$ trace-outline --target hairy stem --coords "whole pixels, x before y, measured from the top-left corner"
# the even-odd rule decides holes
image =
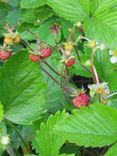
[[[93,50],[92,48],[92,52],[90,61],[92,73],[93,77],[94,83],[99,84],[100,83],[97,71],[94,65],[94,57],[96,49],[95,47]]]
[[[50,78],[60,86],[60,84],[48,71],[41,66],[41,68]]]
[[[86,66],[81,63],[81,59],[79,55],[77,47],[74,45],[74,48],[79,61],[80,65],[86,70],[91,73],[91,72]],[[72,31],[72,37],[75,44],[76,40],[73,32]]]
[[[81,62],[81,59],[79,55],[78,50],[76,46],[74,46],[75,51],[79,61]],[[76,41],[73,31],[72,34],[73,42],[75,42],[75,39]]]
[[[43,60],[44,63],[55,73],[63,78],[65,78],[65,76],[63,76],[63,75],[59,73],[50,66],[47,62]]]

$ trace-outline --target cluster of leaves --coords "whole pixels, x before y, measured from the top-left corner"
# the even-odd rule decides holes
[[[28,58],[28,51],[22,43],[12,47],[13,51],[16,54],[6,62],[0,66],[0,121],[2,121],[0,126],[3,130],[3,123],[6,123],[7,133],[10,134],[11,140],[13,142],[12,147],[18,155],[33,156],[37,155],[44,156],[81,156],[83,153],[80,147],[85,146],[88,151],[90,147],[105,147],[103,155],[108,156],[116,156],[117,150],[117,123],[116,96],[107,104],[111,106],[99,104],[94,104],[88,107],[77,110],[72,107],[64,96],[60,88],[47,76],[42,73],[39,64],[32,63]],[[52,47],[53,47],[62,42],[67,40],[69,34],[68,29],[72,27],[74,23],[81,21],[83,24],[83,28],[86,36],[91,39],[95,39],[99,43],[104,43],[108,48],[116,50],[117,34],[117,6],[116,8],[117,0],[58,0],[1,0],[0,3],[0,42],[3,43],[4,26],[6,23],[12,26],[16,26],[22,40],[28,41],[32,47],[36,39],[36,38],[31,32],[37,35],[42,40]],[[110,58],[108,50],[100,51],[100,50],[96,52],[94,62],[101,81],[105,81],[109,83],[109,87],[111,92],[117,91],[117,84],[116,80],[117,74],[116,65],[112,65],[110,62]],[[90,50],[84,43],[78,46],[79,52],[82,62],[89,68],[87,61],[90,57]],[[91,74],[84,69],[78,61],[70,71],[71,75],[78,75],[90,78]],[[56,50],[53,50],[53,56],[46,61],[51,65],[54,66],[56,71],[61,71],[61,64],[58,65],[59,60],[59,55]],[[19,139],[16,134],[18,130],[28,145],[32,147],[35,150],[34,155],[28,154],[28,149]],[[59,25],[60,29],[56,36],[52,35],[50,28],[55,23]],[[3,149],[0,144],[0,153],[4,155]],[[65,108],[70,111],[70,114],[65,111],[59,112]],[[53,72],[45,66],[48,72]],[[76,35],[80,35],[80,32],[76,31]],[[23,154],[19,151],[21,146]],[[0,137],[3,132],[0,131]],[[13,127],[12,131],[9,127]],[[105,153],[109,147],[109,151]]]

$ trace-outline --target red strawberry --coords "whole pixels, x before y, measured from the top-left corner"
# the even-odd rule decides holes
[[[87,106],[89,102],[89,97],[86,93],[82,93],[84,94],[81,94],[73,99],[72,102],[75,107],[79,108],[83,106]]]
[[[70,59],[65,62],[65,66],[69,67],[73,65],[75,63],[75,59],[73,58]]]
[[[45,49],[44,47],[41,51],[41,55],[40,55],[42,59],[46,58],[50,56],[52,52],[51,48],[47,47]]]
[[[39,62],[40,60],[40,56],[35,54],[30,53],[29,58],[32,62]]]
[[[10,51],[5,52],[7,51],[0,51],[0,60],[4,61],[10,58],[12,54],[12,52]]]

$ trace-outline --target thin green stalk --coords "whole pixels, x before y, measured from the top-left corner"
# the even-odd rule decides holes
[[[95,47],[94,49],[92,49],[91,59],[90,60],[91,66],[93,77],[94,83],[99,84],[100,83],[97,71],[94,65],[94,57],[96,49]]]
[[[116,95],[117,95],[117,92],[113,92],[115,93],[111,93],[110,96],[109,94],[107,98],[110,98]]]
[[[86,66],[81,63],[81,59],[79,55],[77,47],[74,45],[74,48],[79,61],[80,65],[86,70],[91,73],[91,72]],[[75,38],[74,33],[72,33],[72,37],[75,44],[75,40],[77,40]]]
[[[21,43],[26,47],[28,47],[32,52],[33,50],[30,46],[28,42],[24,40],[21,40]]]
[[[6,149],[7,153],[11,156],[16,156],[10,145],[8,145]]]

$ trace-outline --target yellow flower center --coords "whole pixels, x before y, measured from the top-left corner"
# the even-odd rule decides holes
[[[89,42],[88,45],[90,48],[95,48],[96,46],[96,42],[97,41],[93,40]]]
[[[102,88],[98,88],[96,91],[97,94],[101,94],[104,93],[104,89]]]
[[[71,42],[69,42],[65,44],[65,50],[71,51],[73,48],[73,46]]]
[[[117,56],[117,50],[115,51],[113,51],[113,56]]]

